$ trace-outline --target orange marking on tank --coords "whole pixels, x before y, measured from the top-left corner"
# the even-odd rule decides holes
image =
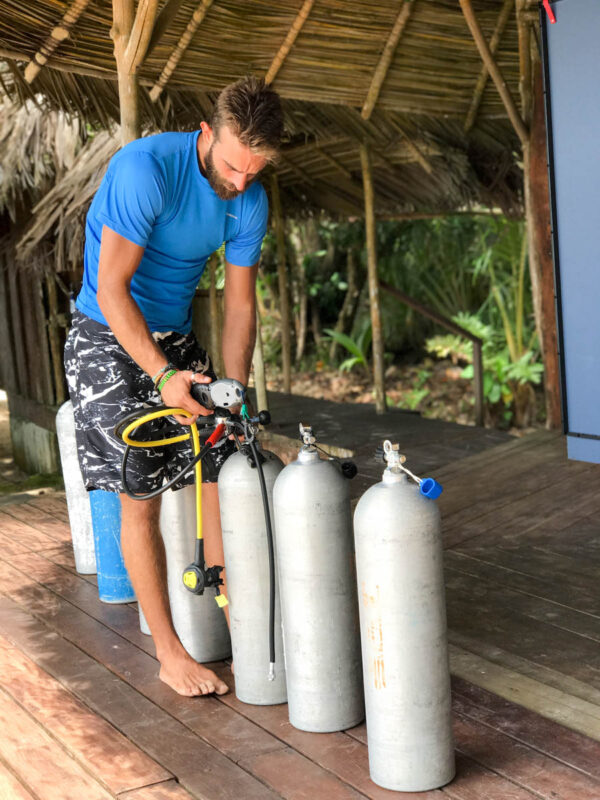
[[[379,612],[380,598],[380,589],[379,585],[376,586],[374,595],[367,592],[364,582],[362,588],[362,598],[364,606],[374,611],[374,619],[367,621],[367,636],[372,645],[373,652],[369,659],[369,672],[373,677],[375,689],[386,688],[382,619]]]

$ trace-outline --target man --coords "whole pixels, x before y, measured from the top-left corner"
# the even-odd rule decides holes
[[[87,215],[84,277],[65,351],[66,372],[75,414],[79,456],[86,488],[121,492],[120,465],[124,446],[112,433],[117,420],[133,409],[159,403],[185,409],[195,416],[186,425],[207,412],[190,394],[191,381],[208,382],[216,377],[209,358],[191,335],[191,301],[208,257],[225,242],[225,307],[222,348],[226,375],[247,385],[255,336],[255,282],[260,248],[266,229],[268,208],[265,190],[253,180],[276,155],[283,128],[281,106],[277,94],[252,76],[227,86],[218,97],[210,125],[202,121],[200,132],[162,134],[131,142],[113,157]],[[179,693],[188,696],[229,691],[227,685],[210,670],[194,661],[185,651],[173,627],[167,595],[165,553],[158,526],[159,499],[140,502],[121,494],[122,520],[121,541],[125,564],[155,642],[161,679]],[[137,492],[150,492],[176,473],[190,457],[188,442],[159,450],[136,449],[132,456],[130,486]],[[211,451],[203,463],[203,521],[207,564],[224,564],[216,482],[219,468],[233,447],[227,441]]]

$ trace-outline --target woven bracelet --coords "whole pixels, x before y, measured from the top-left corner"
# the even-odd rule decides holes
[[[158,385],[158,390],[160,394],[164,387],[170,378],[177,373],[177,369],[169,369],[163,376]]]
[[[164,374],[170,369],[175,368],[170,364],[168,363],[159,370],[156,375],[152,377],[152,381],[155,387],[156,387],[159,381]]]

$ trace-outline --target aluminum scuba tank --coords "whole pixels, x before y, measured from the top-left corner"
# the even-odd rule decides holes
[[[200,596],[190,593],[182,583],[182,573],[194,557],[196,522],[195,485],[190,485],[176,491],[168,490],[162,496],[160,519],[160,528],[166,552],[168,593],[174,627],[185,649],[195,660],[202,662],[222,660],[230,655],[231,649],[226,617],[216,603],[212,591]],[[140,622],[143,633],[145,620],[142,616]]]
[[[270,590],[269,561],[265,513],[257,469],[248,448],[243,445],[241,450],[230,456],[221,469],[218,480],[218,487],[226,571],[236,695],[242,702],[258,705],[271,705],[285,702],[287,697],[278,585],[275,590],[275,663],[274,678],[269,680],[269,596]],[[262,465],[271,516],[273,520],[273,486],[284,465],[272,452],[257,447],[259,457],[264,458]]]
[[[429,478],[417,485],[409,481],[397,446],[385,441],[384,450],[388,465],[381,482],[368,489],[358,503],[354,517],[357,574],[364,676],[370,772],[373,781],[384,788],[400,791],[421,792],[439,787],[450,781],[455,773],[451,718],[451,706],[440,519],[439,511],[433,499],[442,489]]]
[[[56,418],[56,426],[71,531],[76,569],[80,574],[96,574],[96,560],[89,493],[85,489],[78,459],[73,409],[71,401],[67,401],[59,408]]]
[[[299,729],[314,732],[332,732],[352,727],[363,719],[364,713],[349,484],[335,460],[320,458],[311,429],[300,425],[304,443],[296,461],[286,466],[277,479],[274,489],[275,538],[277,544],[290,722]]]

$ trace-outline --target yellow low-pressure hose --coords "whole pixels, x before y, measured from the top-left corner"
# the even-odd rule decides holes
[[[189,418],[195,416],[183,408],[163,408],[140,417],[129,423],[120,436],[126,444],[132,447],[141,447],[146,448],[164,446],[192,439],[194,458],[200,453],[200,440],[198,428],[195,422],[190,425],[191,432],[171,437],[149,441],[138,441],[130,438],[130,434],[139,427],[153,420],[167,416],[179,415]],[[197,519],[196,524],[196,535],[199,540],[203,540],[202,517],[202,476],[201,459],[195,465],[195,479]]]

